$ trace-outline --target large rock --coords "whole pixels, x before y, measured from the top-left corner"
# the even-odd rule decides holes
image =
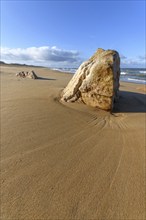
[[[16,74],[17,77],[25,78],[28,77],[26,78],[37,79],[38,78],[34,71],[32,70],[33,71],[25,72],[23,71]]]
[[[111,110],[113,107],[114,100],[116,99],[119,87],[120,67],[120,60],[118,52],[113,50],[108,50],[98,49],[94,55],[87,61],[83,62],[76,72],[75,74],[67,86],[63,91],[61,101],[70,102],[81,101],[90,106],[97,107],[98,107],[105,110]]]

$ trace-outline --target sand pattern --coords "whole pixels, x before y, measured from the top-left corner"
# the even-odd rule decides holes
[[[145,150],[145,96],[144,91],[140,85],[125,83],[121,83],[119,104],[117,103],[112,114],[108,112],[77,103],[64,103],[59,102],[59,97],[63,89],[71,79],[72,75],[49,70],[45,68],[34,68],[34,70],[40,78],[39,80],[20,79],[15,76],[16,72],[22,71],[22,67],[10,67],[1,66],[1,73],[1,141],[2,145],[1,150],[1,176],[2,180],[1,185],[1,206],[2,210],[1,215],[1,219],[30,220],[76,219],[133,220],[140,220],[145,219]],[[23,71],[29,71],[29,67],[24,67]]]

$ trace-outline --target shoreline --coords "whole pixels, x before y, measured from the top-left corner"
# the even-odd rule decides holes
[[[139,84],[146,85],[146,78],[144,77],[146,73],[146,68],[125,68],[121,68],[121,77],[120,82],[125,82]],[[11,65],[12,69],[14,67],[19,67],[17,68],[21,67],[32,68],[47,69],[51,71],[56,71],[62,73],[72,74],[72,75],[76,73],[77,68],[62,68],[48,67],[35,66],[31,65],[33,66],[25,65],[24,66],[21,64],[1,64],[2,67],[7,67],[8,69]],[[144,79],[136,78],[130,78],[128,79],[124,78],[124,76],[131,77],[131,75],[130,75],[125,71],[129,70],[130,71],[133,69],[133,71],[137,70],[139,71],[139,75],[143,75]],[[136,76],[138,77],[138,73]],[[74,71],[71,70],[75,69],[74,70]],[[123,72],[124,70],[125,72]],[[135,75],[132,76],[133,77]]]

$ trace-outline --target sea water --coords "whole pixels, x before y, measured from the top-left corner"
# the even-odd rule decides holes
[[[131,82],[141,84],[146,84],[146,69],[144,68],[121,68],[120,81]],[[74,74],[76,72],[77,68],[52,68],[53,70],[57,70],[63,72],[69,72]]]
[[[131,82],[135,83],[146,84],[146,69],[143,68],[139,69],[141,68],[121,68],[120,80],[122,81]]]

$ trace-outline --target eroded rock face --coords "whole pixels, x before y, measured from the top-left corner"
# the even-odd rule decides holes
[[[28,77],[26,78],[37,79],[38,78],[34,71],[32,70],[33,71],[25,72],[23,71],[16,74],[17,77],[25,78]]]
[[[114,100],[116,99],[119,87],[120,67],[120,60],[118,52],[113,50],[108,50],[98,49],[94,55],[87,61],[83,62],[76,72],[75,74],[67,86],[63,91],[61,101],[70,102],[81,101],[90,106],[94,107],[98,107],[105,110],[111,110],[113,107]]]

